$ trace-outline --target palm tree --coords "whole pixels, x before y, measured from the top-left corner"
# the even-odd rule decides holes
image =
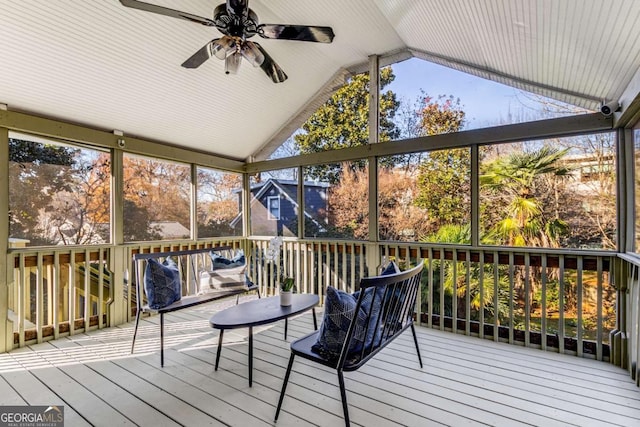
[[[446,315],[452,315],[452,298],[454,291],[458,299],[458,316],[464,316],[466,294],[468,289],[471,310],[478,310],[483,309],[485,314],[493,318],[497,316],[501,323],[508,317],[509,297],[509,285],[508,276],[505,271],[495,271],[494,265],[485,263],[482,275],[482,292],[480,288],[480,280],[481,272],[479,263],[473,262],[469,264],[469,283],[467,288],[466,276],[467,263],[459,261],[443,261],[437,260],[437,253],[432,263],[434,282],[434,312]],[[440,243],[465,244],[470,240],[470,226],[468,223],[463,225],[453,224],[447,224],[441,227],[434,235],[427,237],[424,241],[436,241]],[[442,270],[444,279],[443,288],[445,295],[445,302],[444,313],[439,306],[440,272]],[[494,276],[498,274],[498,306],[494,307]],[[423,286],[423,301],[428,301],[427,286]],[[472,314],[471,318],[477,321],[477,317]],[[500,270],[507,269],[503,265]]]
[[[567,229],[567,224],[558,217],[550,218],[545,214],[540,198],[542,192],[538,187],[542,177],[563,178],[568,176],[569,169],[561,164],[562,157],[567,153],[568,149],[560,150],[546,146],[533,151],[513,153],[505,157],[500,157],[486,165],[484,172],[480,177],[481,187],[492,192],[507,205],[502,219],[489,228],[489,238],[498,244],[506,244],[512,246],[532,246],[559,247],[559,238]]]
[[[548,203],[542,203],[545,198],[549,201],[548,193],[554,189],[558,179],[566,179],[571,171],[562,164],[562,159],[569,149],[559,150],[548,146],[544,146],[529,152],[516,152],[488,163],[480,177],[480,187],[493,193],[491,213],[499,216],[494,218],[494,224],[488,226],[488,234],[484,240],[496,244],[504,244],[512,246],[560,247],[559,239],[568,229],[567,223],[558,217],[557,210],[558,200]],[[516,297],[521,301],[524,297],[524,286],[525,272],[522,267],[516,267]],[[532,301],[539,282],[536,277],[531,277],[530,301]],[[487,202],[484,209],[489,214]]]

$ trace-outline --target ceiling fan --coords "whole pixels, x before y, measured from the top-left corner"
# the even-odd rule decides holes
[[[228,0],[214,9],[213,19],[203,17],[136,0],[120,0],[121,4],[128,7],[186,20],[208,26],[216,27],[224,36],[210,41],[181,65],[186,68],[197,68],[212,56],[225,60],[225,73],[237,74],[242,58],[246,59],[255,67],[260,66],[265,73],[276,83],[284,82],[288,77],[285,73],[259,44],[248,39],[256,35],[266,39],[278,39],[327,43],[331,43],[334,37],[332,27],[316,26],[271,24],[259,24],[257,16],[248,6],[248,0]]]

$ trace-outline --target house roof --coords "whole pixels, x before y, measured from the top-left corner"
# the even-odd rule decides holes
[[[382,65],[414,56],[594,110],[601,100],[623,100],[623,109],[635,97],[640,63],[640,2],[632,0],[402,0],[295,0],[250,0],[250,6],[264,23],[331,25],[336,35],[332,44],[260,39],[260,43],[290,77],[285,83],[275,84],[258,68],[252,68],[245,60],[238,75],[225,75],[222,61],[213,58],[197,69],[185,69],[179,65],[219,33],[210,27],[124,7],[117,0],[82,2],[71,1],[1,0],[0,31],[2,66],[0,70],[0,103],[7,104],[9,109],[74,122],[109,131],[116,129],[126,134],[241,160],[265,157],[309,116],[352,73],[368,70],[369,55],[382,55]],[[147,0],[155,4],[210,18],[219,0]]]
[[[298,207],[299,205],[297,195],[297,181],[289,180],[282,180],[271,178],[267,180],[253,185],[251,187],[252,194],[256,189],[257,191],[251,196],[251,204],[259,203],[270,188],[274,187],[277,191],[277,194],[285,197],[293,206]],[[322,226],[318,219],[314,217],[314,215],[305,209],[304,215],[321,228]],[[323,183],[305,183],[304,185],[327,189],[330,185]],[[237,227],[236,226],[242,218],[242,213],[240,213],[229,223],[233,227]]]
[[[150,222],[149,227],[157,231],[163,239],[169,239],[184,238],[190,236],[190,230],[178,222],[176,221],[158,221],[156,222]]]

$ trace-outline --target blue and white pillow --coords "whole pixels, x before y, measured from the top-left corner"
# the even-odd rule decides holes
[[[400,273],[400,269],[396,263],[392,261],[382,268],[382,272],[380,274],[381,276],[393,274],[398,273]]]
[[[319,331],[317,341],[312,347],[313,351],[328,359],[335,359],[340,355],[348,330],[349,325],[355,314],[355,308],[361,291],[350,294],[329,286],[326,293],[324,315]],[[366,288],[361,306],[358,313],[358,320],[354,334],[354,338],[348,351],[349,355],[362,350],[363,345],[367,348],[379,340],[383,329],[383,325],[377,325],[380,314],[381,300],[384,294],[384,287],[376,287],[375,292],[375,300],[379,302],[373,306],[373,312],[369,320],[369,326],[367,330],[366,323],[374,294],[374,288]],[[395,263],[391,262],[386,266],[381,275],[395,274],[400,271]]]
[[[159,309],[167,306],[181,299],[181,281],[178,267],[171,258],[167,258],[161,263],[154,259],[149,259],[146,266],[144,278],[144,288],[147,298],[149,307],[153,309]]]
[[[328,359],[334,359],[339,357],[347,334],[349,325],[354,317],[357,300],[353,295],[329,286],[326,291],[325,306],[323,318],[319,331],[317,341],[312,347],[313,351]],[[362,327],[366,321],[366,314],[363,310],[359,310],[357,315],[359,320],[354,335],[354,339],[348,352],[353,353],[361,350],[364,339],[364,330]]]
[[[217,254],[213,250],[209,253],[212,263],[212,270],[200,273],[200,292],[205,292],[209,289],[227,289],[251,286],[252,284],[246,273],[247,268],[245,256],[243,250],[238,250],[235,256],[231,259],[226,258]]]
[[[246,262],[245,256],[243,250],[238,250],[234,257],[231,259],[219,255],[213,251],[210,251],[209,253],[212,263],[212,269],[226,269],[244,266]]]

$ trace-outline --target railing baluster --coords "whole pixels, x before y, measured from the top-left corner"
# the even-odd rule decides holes
[[[312,254],[309,250],[309,244],[305,242],[302,246],[304,251],[302,255],[303,263],[304,276],[305,284],[304,282],[305,292],[311,293],[315,292],[312,286],[312,272],[310,272],[310,261]],[[323,304],[322,293],[318,292],[320,298],[321,304]]]
[[[484,339],[484,322],[485,324],[484,308],[484,252],[481,252],[479,259],[479,275],[478,279],[479,295],[479,308],[478,312],[479,320],[479,337]]]
[[[497,342],[499,341],[499,330],[500,326],[499,315],[499,255],[496,250],[494,253],[494,268],[493,266],[494,276],[493,302],[494,308],[494,341]]]
[[[44,315],[44,288],[43,265],[43,253],[39,251],[37,255],[36,278],[36,285],[35,294],[36,303],[35,324],[36,328],[37,342],[41,343],[43,339],[43,331],[42,329],[45,322]]]
[[[439,326],[440,330],[445,330],[445,289],[444,285],[445,277],[445,263],[444,250],[442,247],[439,252],[440,271],[439,292],[440,301],[439,312]]]
[[[471,321],[471,254],[469,250],[466,250],[465,253],[466,260],[465,261],[465,285],[466,291],[465,300],[465,333],[468,337],[471,333],[471,329],[470,327]]]
[[[541,257],[541,350],[547,350],[547,278],[547,257],[545,253]]]
[[[359,246],[360,251],[359,266],[359,277],[361,278],[365,277],[365,269],[366,255],[365,250],[366,252],[366,246],[362,243],[360,243]],[[354,283],[354,288],[356,285],[354,281]]]
[[[458,280],[457,275],[457,251],[454,247],[453,252],[452,261],[453,265],[452,272],[452,325],[452,332],[457,334],[457,307],[458,303],[457,294],[457,284]]]
[[[421,320],[422,314],[422,290],[421,283],[418,283],[418,290],[416,298],[416,302],[415,306],[417,323],[418,325],[422,324]],[[424,264],[424,260],[422,259],[422,255],[420,247],[416,247],[417,259]]]
[[[73,251],[68,252],[70,256],[69,275],[68,295],[69,301],[69,312],[68,316],[69,322],[69,335],[73,335],[75,333],[76,303],[75,292],[76,276],[75,269],[76,265],[75,260],[75,255]]]
[[[52,281],[53,287],[52,285],[53,290],[52,294],[50,298],[52,302],[52,323],[53,329],[54,339],[59,339],[59,307],[61,307],[61,301],[59,300],[60,280],[60,254],[57,250],[54,254]]]
[[[509,343],[513,344],[515,339],[514,306],[514,297],[515,275],[515,266],[514,253],[509,251],[509,317]]]
[[[296,241],[293,245],[293,249],[295,252],[295,266],[294,274],[299,288],[298,292],[307,292],[306,286],[306,282],[302,273],[301,262],[301,243]]]
[[[564,319],[565,315],[564,310],[565,305],[564,302],[565,298],[564,275],[564,256],[559,254],[559,279],[558,302],[559,307],[558,330],[558,338],[559,336],[558,349],[559,353],[565,353],[565,347],[564,343],[565,329]]]
[[[530,266],[530,254],[525,252],[525,305],[524,309],[525,321],[525,347],[530,347],[531,322],[530,316],[531,310],[531,289]]]
[[[333,255],[333,260],[334,264],[333,269],[333,283],[341,289],[346,290],[345,284],[339,279],[340,265],[340,253],[338,243],[335,243],[333,247],[334,254]]]
[[[90,278],[90,256],[89,249],[86,249],[84,255],[85,255],[84,262],[85,267],[84,274],[84,308],[83,312],[84,322],[84,331],[88,331],[90,326],[91,306]]]
[[[597,262],[597,312],[596,348],[596,359],[601,361],[603,358],[603,292],[603,261],[601,257],[597,257]]]
[[[346,289],[348,289],[349,285],[346,279],[347,277],[348,250],[348,244],[344,243],[343,243],[341,247],[342,247],[342,252],[341,271],[340,280],[342,284],[342,286]]]
[[[428,268],[429,272],[428,277],[428,325],[430,328],[433,327],[433,319],[434,311],[433,307],[434,301],[433,302],[434,292],[434,286],[433,263],[433,259],[434,253],[432,248],[428,248]]]
[[[19,256],[19,276],[16,281],[19,287],[18,292],[18,301],[17,308],[18,324],[19,342],[19,346],[22,347],[25,345],[25,335],[26,305],[26,299],[25,290],[28,285],[28,281],[25,264],[25,254],[21,253]]]
[[[324,294],[324,290],[322,278],[323,270],[323,259],[322,242],[318,242],[317,247],[318,247],[317,254],[317,259],[316,264],[317,268],[316,277],[316,281],[314,285],[314,289],[317,289],[320,293]]]
[[[577,354],[579,357],[583,357],[583,293],[583,257],[579,256],[577,260],[577,285],[576,289],[577,297],[577,317],[578,315],[577,324]]]
[[[321,282],[321,286],[324,288],[331,283],[331,265],[332,259],[331,244],[328,242],[326,242],[326,251],[325,256],[324,273],[322,277],[325,279]],[[338,283],[333,285],[338,286]],[[322,244],[321,247],[322,250]]]
[[[103,321],[104,310],[103,305],[105,301],[104,294],[104,260],[105,250],[99,248],[98,267],[98,308],[97,312],[98,318],[98,328],[102,329],[105,325]],[[113,286],[113,284],[110,285]]]

